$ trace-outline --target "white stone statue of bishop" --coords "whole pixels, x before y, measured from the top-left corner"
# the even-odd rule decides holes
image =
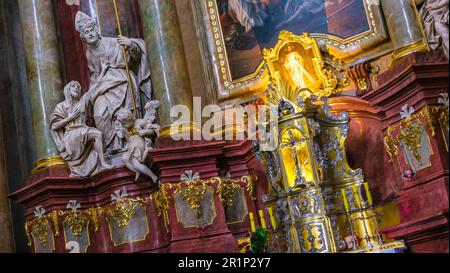
[[[95,21],[86,14],[82,12],[78,12],[76,18],[76,29],[80,34],[82,40],[87,46],[86,56],[90,73],[90,85],[89,92],[97,91],[102,94],[92,101],[95,126],[103,133],[103,143],[106,153],[113,154],[124,150],[124,144],[118,136],[116,128],[117,124],[116,115],[122,109],[133,110],[133,105],[130,86],[129,86],[126,66],[126,62],[128,62],[131,80],[134,92],[135,104],[139,115],[142,111],[143,107],[151,98],[151,93],[150,72],[147,58],[145,42],[140,39],[134,39],[121,36],[117,38],[102,37],[98,31]],[[123,55],[122,47],[125,48],[126,56]]]

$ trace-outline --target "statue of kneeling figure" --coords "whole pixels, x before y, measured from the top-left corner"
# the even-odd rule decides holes
[[[65,100],[57,105],[50,119],[50,125],[55,144],[60,155],[69,165],[71,172],[71,177],[88,177],[104,170],[113,168],[114,167],[106,163],[104,156],[102,134],[99,130],[86,126],[86,119],[87,117],[86,110],[88,103],[94,99],[98,95],[91,91],[81,97],[81,86],[77,81],[73,81],[64,86],[64,94]]]

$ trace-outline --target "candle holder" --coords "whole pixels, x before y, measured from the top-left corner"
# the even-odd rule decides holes
[[[365,215],[365,211],[362,202],[359,189],[360,185],[355,185],[351,187],[354,195],[357,207],[357,212],[360,213],[360,217],[356,218],[361,221],[362,221],[365,235],[364,239],[366,240],[366,248],[371,248],[373,247],[372,242],[372,236],[370,236],[366,221],[368,220]]]
[[[377,217],[378,215],[373,205],[373,201],[368,183],[365,183],[364,186],[367,198],[367,203],[368,201],[369,208],[372,212],[372,216],[368,218],[374,218],[374,222],[376,230],[376,235],[373,237],[377,237],[379,245],[383,245],[384,243],[381,233],[379,231],[379,226]]]
[[[345,188],[342,188],[341,191],[343,199],[345,211],[346,212],[347,220],[349,224],[350,234],[351,232],[352,244],[352,250],[356,250],[360,248],[359,244],[356,239],[356,235],[353,226],[353,221],[351,216],[349,204]]]
[[[259,210],[259,213],[261,225],[262,228],[268,230],[267,227],[265,219],[265,215],[263,210]]]
[[[251,227],[251,233],[255,233],[256,231],[256,226],[253,212],[251,212],[250,211],[249,216]]]

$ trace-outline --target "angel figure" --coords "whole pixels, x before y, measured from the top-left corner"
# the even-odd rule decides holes
[[[159,183],[159,179],[149,167],[145,165],[145,161],[151,148],[149,148],[148,144],[153,142],[150,141],[159,135],[159,126],[154,124],[149,124],[149,122],[144,119],[140,119],[136,120],[133,114],[130,110],[123,108],[118,113],[116,118],[118,123],[116,130],[118,135],[125,140],[126,146],[126,151],[123,156],[124,162],[128,169],[136,173],[135,181],[139,180],[141,173],[151,178],[154,183]]]

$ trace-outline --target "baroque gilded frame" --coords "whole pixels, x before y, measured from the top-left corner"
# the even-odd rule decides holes
[[[304,53],[306,58],[311,60],[310,69],[311,69],[318,84],[316,88],[309,91],[321,97],[323,96],[328,97],[335,93],[338,82],[336,75],[331,70],[326,68],[322,56],[318,43],[306,33],[300,36],[287,31],[281,31],[279,37],[278,41],[274,48],[268,49],[264,49],[263,52],[264,58],[270,74],[271,75],[270,82],[279,85],[287,81],[281,75],[280,71],[282,66],[282,56],[287,46],[297,46],[293,51],[299,54]]]
[[[225,45],[219,18],[219,13],[216,0],[191,0],[192,9],[203,61],[203,69],[208,81],[208,89],[212,94],[216,103],[223,105],[244,103],[260,97],[262,93],[266,92],[269,81],[269,73],[264,60],[252,74],[238,79],[232,79]],[[316,39],[321,51],[326,52],[335,57],[349,66],[361,61],[365,61],[375,58],[392,51],[392,47],[381,7],[380,0],[363,0],[369,25],[369,30],[352,37],[345,39],[326,34],[310,33],[311,37]]]

